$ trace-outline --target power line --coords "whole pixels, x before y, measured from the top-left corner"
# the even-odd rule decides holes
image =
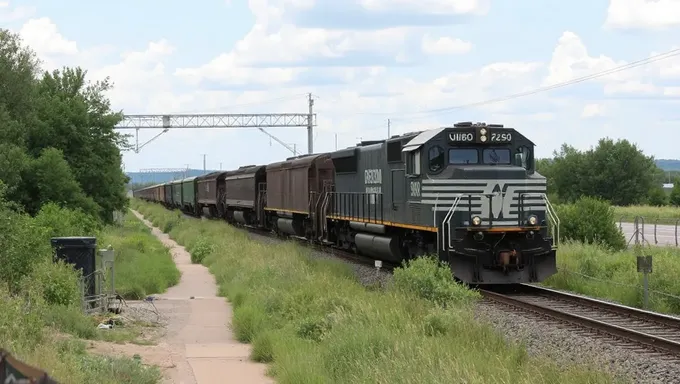
[[[409,115],[429,115],[461,109],[486,105],[499,102],[506,101],[521,97],[528,96],[575,84],[616,73],[633,68],[638,67],[669,58],[680,55],[680,48],[652,56],[607,70],[588,75],[551,85],[542,87],[529,91],[521,92],[504,96],[477,102],[448,107],[404,113],[367,113],[365,114],[406,116]]]

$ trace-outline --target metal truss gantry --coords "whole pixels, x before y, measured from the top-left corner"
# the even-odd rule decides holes
[[[316,116],[313,112],[314,99],[309,94],[309,114],[298,113],[266,114],[175,114],[153,115],[125,115],[123,120],[114,129],[134,129],[136,133],[136,139],[135,152],[139,153],[140,149],[170,129],[179,128],[191,129],[210,128],[256,128],[281,143],[281,142],[263,128],[306,127],[308,132],[308,154],[313,153],[313,128],[316,124]],[[139,141],[139,129],[162,129],[163,131],[140,146]],[[283,145],[286,147],[295,153],[288,145]]]

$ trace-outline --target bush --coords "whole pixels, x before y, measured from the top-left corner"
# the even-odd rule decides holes
[[[626,249],[627,244],[625,237],[617,225],[614,214],[614,208],[607,202],[596,198],[588,197],[582,197],[574,203],[562,205],[557,207],[557,213],[561,223],[560,228],[560,234],[561,240],[577,240],[589,244],[599,244],[614,250]]]
[[[454,305],[466,305],[481,297],[478,292],[468,289],[454,280],[450,269],[446,263],[438,260],[434,257],[420,257],[405,262],[403,268],[396,268],[393,273],[393,280],[394,286],[398,291],[409,293],[443,306]]]

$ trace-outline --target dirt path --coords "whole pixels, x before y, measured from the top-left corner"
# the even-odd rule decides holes
[[[159,364],[164,370],[166,378],[165,383],[183,384],[274,383],[273,379],[265,375],[266,365],[249,361],[250,345],[238,343],[230,331],[232,312],[231,307],[225,299],[217,296],[217,286],[213,276],[206,267],[190,263],[190,253],[155,227],[139,213],[132,211],[136,216],[152,229],[152,233],[170,250],[174,260],[182,274],[179,284],[168,289],[166,293],[156,296],[155,305],[167,324],[166,332],[160,339],[158,345],[147,349],[147,353],[139,353],[150,362]]]

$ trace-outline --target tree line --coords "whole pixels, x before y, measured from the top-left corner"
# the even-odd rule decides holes
[[[548,179],[548,193],[552,203],[572,203],[582,197],[589,197],[605,200],[614,205],[623,206],[645,204],[658,206],[669,205],[680,205],[680,180],[676,175],[671,181],[675,183],[672,192],[668,195],[663,188],[663,183],[668,181],[668,173],[657,166],[653,156],[648,156],[634,144],[624,139],[615,141],[609,138],[601,138],[596,147],[583,151],[578,150],[572,146],[565,144],[553,154],[553,159],[537,159],[537,170]]]
[[[114,131],[114,127],[123,117],[122,112],[114,112],[105,94],[113,87],[109,79],[93,82],[87,80],[85,69],[65,67],[49,72],[41,69],[41,62],[30,47],[25,46],[18,35],[0,28],[0,182],[6,186],[3,196],[18,209],[35,216],[46,203],[53,203],[64,208],[79,210],[104,222],[111,222],[113,211],[124,209],[127,203],[125,186],[129,180],[121,168],[122,150],[129,149],[126,137]]]

